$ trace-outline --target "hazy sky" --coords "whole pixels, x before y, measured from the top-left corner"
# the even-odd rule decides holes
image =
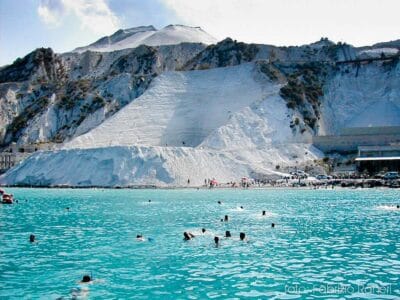
[[[158,28],[171,24],[182,24],[201,27],[216,38],[222,39],[228,36],[241,41],[283,45],[298,45],[313,42],[323,36],[335,41],[343,41],[358,46],[371,44],[382,41],[400,39],[400,0],[0,0],[0,65],[11,63],[15,58],[23,56],[37,47],[51,47],[57,52],[64,52],[90,43],[105,35],[109,35],[119,29],[143,25],[153,25]]]

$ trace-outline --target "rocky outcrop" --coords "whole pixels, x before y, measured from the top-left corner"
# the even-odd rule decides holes
[[[87,51],[81,54],[76,53],[56,54],[50,49],[37,49],[23,58],[16,60],[13,64],[0,69],[0,107],[2,111],[0,118],[0,145],[5,146],[12,142],[16,142],[20,144],[42,142],[60,143],[76,134],[81,134],[93,128],[143,93],[154,78],[162,72],[179,68],[206,47],[201,44],[189,44],[153,47],[142,45],[137,48],[106,53],[99,53]]]
[[[184,66],[184,70],[198,70],[222,67],[230,66],[234,66],[243,63],[253,61],[260,49],[257,45],[253,44],[247,44],[228,38],[215,45],[208,46],[207,48],[191,60]]]
[[[51,48],[39,48],[23,58],[19,58],[12,64],[1,69],[0,70],[0,83],[11,82],[21,82],[29,80],[35,80],[42,82],[61,80],[65,74],[60,58],[53,52]]]
[[[182,71],[201,70],[235,66],[254,61],[258,73],[281,86],[280,97],[284,99],[289,110],[291,119],[288,123],[294,134],[318,134],[322,125],[322,132],[326,132],[325,123],[329,116],[322,116],[327,113],[326,103],[331,103],[329,95],[333,95],[331,82],[341,74],[341,85],[345,86],[345,80],[351,81],[365,70],[374,70],[384,77],[398,69],[398,57],[375,62],[357,60],[366,49],[381,51],[377,47],[396,47],[397,42],[382,43],[366,48],[356,48],[344,43],[334,43],[325,38],[308,45],[284,47],[242,43],[228,38],[216,44],[208,46],[200,43],[183,43],[176,45],[151,46],[141,45],[135,48],[109,52],[80,51],[56,55],[51,49],[38,49],[0,70],[0,144],[4,146],[14,141],[20,144],[40,142],[60,143],[87,132],[97,126],[147,90],[158,75],[166,71]],[[101,46],[118,43],[143,32],[155,32],[153,27],[141,27],[116,32],[113,36],[103,38],[92,45]],[[180,26],[168,26],[163,30],[163,35],[199,32],[203,33],[202,29]],[[382,87],[384,95],[397,94],[394,86]],[[363,80],[369,83],[367,75]],[[357,84],[364,86],[358,79]],[[342,64],[336,62],[351,62]]]

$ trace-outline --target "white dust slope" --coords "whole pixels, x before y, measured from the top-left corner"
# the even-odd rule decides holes
[[[344,127],[389,126],[399,126],[400,122],[400,95],[399,91],[400,81],[400,64],[391,69],[385,69],[385,66],[380,64],[370,64],[357,67],[356,65],[347,67],[347,72],[338,72],[330,80],[325,88],[325,91],[321,109],[321,123],[320,134],[339,134]]]
[[[255,71],[254,63],[247,63],[239,66],[198,71],[178,72],[166,72],[155,79],[147,91],[116,114],[93,130],[68,142],[63,150],[37,153],[4,176],[1,182],[9,184],[24,184],[92,186],[124,186],[150,184],[161,186],[173,186],[186,185],[189,178],[191,185],[201,185],[205,178],[215,178],[221,182],[238,181],[242,176],[253,177],[260,175],[275,176],[280,174],[276,166],[284,167],[293,164],[300,164],[314,159],[320,154],[308,144],[293,143],[293,134],[289,127],[291,118],[285,102],[279,95],[280,85],[270,81]]]
[[[65,146],[69,148],[84,148],[101,147],[117,145],[178,146],[187,146],[194,147],[198,145],[215,130],[229,121],[234,114],[254,103],[263,99],[263,92],[262,85],[254,80],[252,74],[253,64],[244,64],[236,67],[220,68],[203,71],[179,72],[166,72],[155,79],[152,85],[144,94],[99,126],[88,133],[77,137]],[[280,87],[276,85],[270,85],[275,95]]]

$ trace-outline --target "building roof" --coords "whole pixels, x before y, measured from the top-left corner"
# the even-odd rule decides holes
[[[399,150],[400,152],[400,145],[387,145],[383,146],[384,145],[380,146],[358,146],[358,150],[361,151],[394,151]]]
[[[400,126],[365,126],[363,127],[348,127],[342,128],[340,134],[342,136],[357,135],[400,135]]]
[[[354,160],[357,161],[379,161],[392,160],[390,161],[396,160],[400,160],[400,156],[393,156],[389,157],[359,157]]]

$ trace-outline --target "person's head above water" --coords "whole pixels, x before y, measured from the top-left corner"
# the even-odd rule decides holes
[[[244,207],[242,206],[239,207],[242,209],[244,209]]]
[[[203,232],[201,233],[203,233],[207,232],[206,231],[205,227],[204,229],[203,227],[201,231]]]
[[[266,211],[264,209],[262,212],[263,217],[264,216],[266,215]]]
[[[275,223],[272,223],[271,226],[273,229],[275,227]]]
[[[228,215],[225,215],[224,217],[224,221],[228,221]]]
[[[186,232],[183,233],[184,237],[184,240],[190,240],[191,239],[190,235]]]
[[[222,204],[222,202],[220,201],[216,202],[219,204]]]
[[[400,205],[397,205],[397,209],[399,209],[400,207]]]
[[[143,238],[143,235],[141,234],[137,234],[136,238],[138,239]]]
[[[240,235],[240,240],[244,241],[242,240],[244,240],[246,236],[245,233],[241,232]]]
[[[92,281],[91,277],[88,275],[84,275],[81,281],[81,282],[86,283]]]
[[[225,233],[225,237],[231,237],[231,235],[230,231],[226,231]]]
[[[149,202],[151,202],[150,198],[148,201]]]
[[[31,234],[29,239],[31,243],[34,242],[35,242],[35,235]]]
[[[217,236],[215,236],[214,239],[215,244],[219,244],[219,237]]]

